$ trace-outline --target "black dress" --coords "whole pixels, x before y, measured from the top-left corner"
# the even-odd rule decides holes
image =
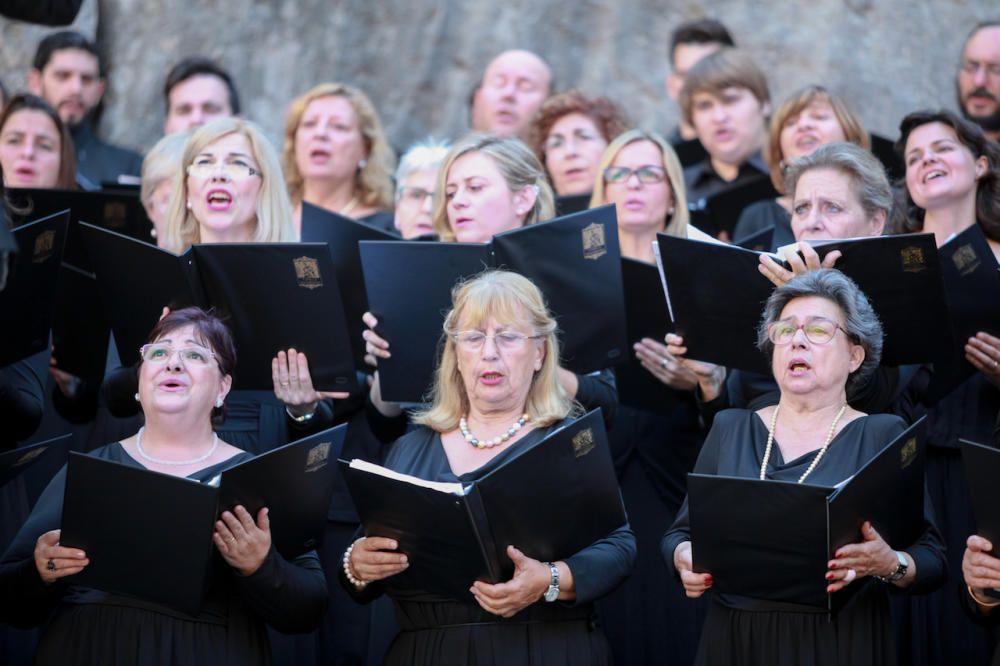
[[[272,549],[256,573],[240,577],[217,556],[211,584],[203,610],[195,617],[144,600],[73,586],[70,579],[50,585],[41,582],[32,556],[38,535],[60,526],[65,480],[65,469],[53,479],[0,563],[0,620],[19,626],[37,625],[52,617],[35,656],[36,664],[178,664],[269,664],[270,652],[265,622],[282,631],[306,631],[316,625],[326,603],[326,584],[315,553],[310,552],[289,563]],[[131,466],[142,467],[117,443],[95,450],[91,455]],[[191,480],[206,481],[230,466],[252,457],[244,453],[190,475]]]
[[[825,612],[791,604],[713,593],[700,644],[697,664],[735,666],[741,664],[852,666],[896,664],[894,637],[890,619],[888,586],[870,577],[852,583],[863,587],[830,622]],[[769,430],[756,413],[744,410],[728,410],[718,414],[695,467],[695,472],[757,478]],[[839,483],[856,471],[904,429],[904,421],[893,415],[877,415],[858,418],[842,428],[809,478],[809,482],[827,485]],[[925,501],[925,531],[918,541],[903,549],[914,559],[916,578],[906,591],[919,592],[940,583],[945,573],[943,546],[932,520],[929,501]],[[797,480],[817,455],[813,451],[787,463],[783,460],[779,446],[773,446],[767,473],[768,479]],[[675,547],[690,538],[686,500],[674,525],[662,540],[662,555],[672,569]]]
[[[404,572],[377,584],[369,585],[357,598],[370,599],[385,591],[393,600],[400,631],[390,647],[385,662],[388,666],[416,665],[439,666],[464,665],[489,666],[610,664],[607,641],[592,621],[594,600],[608,593],[628,575],[635,558],[635,540],[628,527],[623,527],[565,560],[573,573],[577,598],[573,604],[536,602],[508,620],[489,614],[472,601],[461,602],[431,594],[421,589],[420,582]],[[470,482],[491,471],[522,449],[541,439],[550,429],[533,430],[478,469],[462,475],[455,475],[451,470],[439,434],[426,428],[418,428],[398,440],[387,457],[386,467],[429,480]],[[352,587],[341,577],[344,586]]]

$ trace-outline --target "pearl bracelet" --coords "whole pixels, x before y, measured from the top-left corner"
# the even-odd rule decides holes
[[[365,539],[367,537],[361,537],[347,547],[343,557],[343,567],[346,578],[353,586],[360,590],[367,586],[368,582],[356,577],[352,572],[350,563],[350,559],[354,546],[361,540]]]

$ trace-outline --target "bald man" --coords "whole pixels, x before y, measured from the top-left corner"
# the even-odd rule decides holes
[[[552,76],[549,66],[541,57],[529,51],[521,50],[509,50],[498,55],[487,66],[482,79],[472,98],[471,119],[472,130],[524,138],[534,115],[551,92]]]
[[[964,47],[957,79],[958,100],[963,113],[967,119],[979,125],[987,136],[994,141],[1000,141],[1000,20],[981,23],[976,26],[970,34]]]

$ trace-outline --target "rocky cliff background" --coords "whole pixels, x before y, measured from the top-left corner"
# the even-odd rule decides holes
[[[872,131],[894,138],[900,118],[912,109],[955,106],[954,79],[963,40],[976,21],[1000,17],[1000,7],[992,0],[819,0],[801,3],[771,2],[664,0],[508,0],[502,3],[438,0],[86,0],[73,28],[96,38],[110,68],[100,132],[110,140],[139,148],[149,147],[161,134],[164,112],[161,89],[167,70],[182,56],[198,53],[216,58],[234,74],[244,104],[244,116],[261,124],[279,146],[286,106],[294,97],[321,81],[341,81],[360,86],[373,98],[394,146],[401,147],[428,134],[455,138],[467,129],[467,96],[488,60],[500,50],[521,46],[538,52],[551,62],[559,89],[574,86],[621,101],[639,125],[666,132],[676,121],[676,109],[664,92],[669,34],[679,22],[704,16],[719,17],[768,72],[775,103],[800,85],[820,82],[848,99]],[[0,76],[11,90],[22,88],[38,39],[51,30],[0,19]]]

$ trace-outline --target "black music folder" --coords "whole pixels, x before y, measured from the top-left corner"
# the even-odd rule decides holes
[[[650,338],[665,345],[665,335],[674,330],[664,299],[662,283],[656,266],[625,257],[621,259],[628,346],[626,350],[627,361],[615,368],[619,400],[623,404],[651,411],[662,410],[669,402],[671,389],[661,382],[641,365],[632,348],[633,344],[644,338]]]
[[[362,321],[362,315],[370,309],[365,288],[359,249],[359,241],[386,241],[399,240],[399,237],[382,229],[338,214],[303,201],[302,208],[301,241],[306,242],[322,242],[328,244],[345,314],[356,367],[364,370],[365,343],[361,336],[365,326]]]
[[[344,477],[362,521],[365,534],[393,538],[408,557],[410,567],[399,576],[398,583],[463,600],[470,599],[468,590],[476,579],[494,582],[510,580],[514,569],[505,549],[512,544],[530,557],[546,562],[564,559],[627,524],[600,411],[595,410],[553,432],[473,483],[429,483],[362,461],[341,461]]]
[[[871,151],[874,155],[882,164],[885,169],[890,183],[896,182],[905,176],[905,166],[902,161],[900,154],[896,152],[894,141],[876,134],[870,134]]]
[[[98,281],[121,358],[127,363],[134,359],[166,305],[172,309],[192,305],[216,308],[232,331],[238,360],[233,376],[234,389],[268,390],[273,387],[271,361],[278,351],[292,347],[307,354],[313,385],[319,390],[349,390],[356,385],[354,363],[337,282],[326,245],[317,243],[249,243],[195,244],[179,257],[170,252],[91,225],[80,225],[92,254]]]
[[[771,181],[769,175],[763,175],[726,189],[700,200],[689,203],[690,223],[711,236],[718,237],[724,232],[731,238],[742,211],[751,204],[761,200],[776,198],[778,194]]]
[[[859,587],[857,582],[830,596],[826,591],[827,563],[840,546],[861,541],[861,523],[869,520],[887,543],[901,550],[918,539],[924,526],[924,441],[925,423],[923,417],[898,436],[848,479],[833,487],[794,482],[696,474],[688,474],[688,497],[694,570],[713,574],[713,590],[754,598],[789,602],[836,612]]]
[[[365,282],[372,313],[379,319],[378,333],[390,343],[391,358],[378,361],[383,399],[401,402],[419,402],[430,385],[445,315],[451,306],[451,290],[459,280],[474,276],[490,266],[514,271],[530,279],[540,289],[559,325],[562,362],[570,371],[585,374],[624,362],[627,351],[620,258],[615,207],[610,205],[498,234],[488,244],[432,243],[410,241],[360,243]]]
[[[36,462],[52,452],[64,450],[71,435],[67,434],[28,446],[13,449],[0,453],[0,488],[25,472]]]
[[[59,271],[66,239],[69,211],[63,211],[16,228],[12,233],[21,249],[10,262],[6,287],[0,290],[0,330],[4,331],[4,343],[0,349],[0,368],[48,349],[50,332],[54,315]]]
[[[969,490],[976,526],[976,534],[990,540],[994,547],[992,554],[997,557],[1000,552],[1000,482],[1000,449],[962,439],[960,443],[963,466],[968,480]]]
[[[214,550],[212,536],[218,515],[238,504],[259,510],[258,502],[268,500],[273,542],[285,558],[298,557],[321,538],[333,482],[329,453],[341,445],[345,424],[336,429],[274,450],[230,468],[209,484],[72,452],[68,463],[62,517],[61,545],[84,549],[91,563],[72,579],[74,584],[138,597],[197,615],[209,584]],[[278,528],[278,522],[291,517],[292,523]]]
[[[758,271],[759,253],[734,246],[672,237],[662,233],[657,235],[655,250],[669,314],[678,335],[683,336],[688,358],[770,375],[770,370],[765,355],[756,348],[756,331],[765,302],[773,290],[773,284]]]
[[[768,252],[773,248],[775,227],[773,225],[753,233],[734,243],[736,245],[743,248],[760,252]]]
[[[559,217],[583,211],[589,209],[592,193],[588,192],[583,194],[557,196],[555,199],[555,206],[556,216]]]
[[[1000,336],[1000,267],[979,224],[974,224],[938,248],[953,344],[945,358],[935,363],[933,376],[928,391],[931,402],[945,396],[974,373],[976,369],[966,360],[964,348],[968,340],[979,332]]]

